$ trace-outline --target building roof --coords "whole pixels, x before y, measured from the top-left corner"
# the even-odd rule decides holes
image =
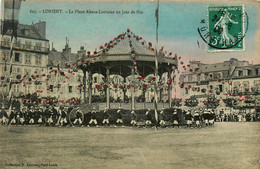
[[[59,65],[61,67],[65,68],[66,66],[67,65],[71,65],[69,66],[73,65],[70,63],[76,62],[78,57],[78,55],[73,53],[68,52],[50,51],[49,55],[48,64],[49,66],[53,66],[55,67]]]
[[[36,24],[29,25],[23,24],[18,24],[17,37],[29,38],[34,39],[43,40],[47,40],[45,36],[46,35],[41,34],[40,31],[35,25],[38,25]],[[6,34],[7,35],[11,35],[11,30],[8,30]],[[44,25],[45,23],[45,22],[42,22],[40,23],[39,24],[43,23]],[[45,31],[45,27],[43,28],[44,30],[42,31]]]
[[[156,54],[155,50],[153,49],[152,45],[147,44],[145,40],[143,40],[143,38],[135,34],[128,29],[128,31],[124,33],[117,36],[117,37],[105,44],[100,46],[99,51],[96,52],[98,53],[91,55],[94,56],[98,56],[105,51],[105,55],[126,55],[131,54],[132,51],[136,52],[135,53],[135,54],[140,55],[151,56],[151,55],[155,56]]]
[[[204,64],[200,66],[200,71],[203,72],[208,72],[223,71],[228,71],[230,67],[230,66],[229,64],[224,62],[224,63],[207,64]]]
[[[216,72],[226,71],[230,71],[233,66],[234,68],[241,67],[247,67],[251,65],[247,62],[249,61],[240,61],[234,58],[231,58],[230,60],[219,63],[207,64],[202,63],[199,61],[190,61],[190,67],[194,70],[197,68],[198,68],[198,71],[194,72],[194,71],[190,71],[190,69],[186,70],[183,74],[185,75],[186,74],[203,73]]]
[[[155,55],[155,51],[150,50],[145,44],[143,46],[141,42],[132,37],[128,38],[129,37],[122,39],[114,46],[114,47],[109,50],[108,51],[106,54],[107,55],[131,54],[132,49],[134,48],[135,54],[142,55]],[[130,45],[130,41],[132,45],[132,47],[131,49]]]

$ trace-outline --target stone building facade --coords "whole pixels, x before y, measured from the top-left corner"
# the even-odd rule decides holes
[[[45,86],[41,83],[37,83],[43,79],[41,75],[46,73],[47,69],[49,49],[49,41],[46,37],[46,23],[41,21],[38,23],[32,23],[31,25],[19,24],[18,26],[17,39],[13,38],[13,42],[11,42],[11,31],[9,31],[1,38],[0,59],[0,67],[1,87],[2,99],[9,95],[8,94],[11,87],[11,92],[13,96],[18,96],[23,94],[36,92],[44,90]],[[11,46],[13,46],[12,56],[10,55],[11,51]]]
[[[260,104],[260,78],[260,64],[251,64],[247,61],[240,61],[233,58],[227,61],[221,63],[209,64],[204,64],[199,61],[190,61],[188,68],[185,72],[180,75],[180,82],[179,86],[181,90],[181,95],[183,96],[183,100],[188,99],[192,96],[198,99],[199,103],[197,107],[200,108],[205,108],[206,106],[205,102],[207,102],[209,97],[214,99],[219,102],[219,106],[216,107],[217,112],[223,111],[228,112],[239,111],[242,109],[248,111],[255,111],[256,108],[258,112]],[[227,106],[225,101],[231,99],[232,101],[230,106]],[[255,100],[252,104],[248,103],[248,99]]]

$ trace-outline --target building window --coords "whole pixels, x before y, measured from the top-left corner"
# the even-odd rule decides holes
[[[25,64],[31,64],[31,57],[29,53],[28,52],[25,56]]]
[[[7,56],[10,56],[10,52],[8,51],[3,51],[3,56],[4,54],[3,60],[3,62],[5,58],[6,62],[9,57]]]
[[[30,93],[31,91],[31,85],[27,85],[27,89],[26,87],[27,90],[26,93]]]
[[[188,75],[188,82],[192,82],[192,75]]]
[[[94,83],[97,83],[97,77],[94,77]]]
[[[210,90],[214,89],[213,88],[212,84],[211,86],[210,84]]]
[[[200,92],[200,87],[198,87],[197,91]]]
[[[16,93],[20,92],[20,86],[21,85],[17,84],[13,86],[13,92]]]
[[[222,73],[218,73],[217,76],[219,79],[222,79]]]
[[[213,73],[209,74],[209,76],[212,80],[213,77],[213,74],[211,74]]]
[[[184,75],[184,82],[188,82],[188,76],[186,75]]]
[[[9,46],[10,44],[10,39],[8,38],[4,38],[3,46],[4,45],[5,46]]]
[[[238,76],[243,76],[243,71],[238,71]]]
[[[14,57],[15,61],[14,59],[15,62],[20,62],[21,58],[20,57],[20,53],[15,53],[15,59]]]
[[[37,65],[41,64],[41,56],[40,55],[36,55],[35,58],[35,64]]]
[[[254,88],[255,86],[258,90],[259,92],[260,86],[260,80],[255,80],[254,83]]]
[[[16,86],[16,92],[20,92],[20,85],[18,83]]]
[[[26,74],[30,74],[31,70],[30,72],[30,69],[24,69],[24,73]]]
[[[203,74],[201,74],[200,79],[200,81],[204,81],[206,76]]]
[[[192,80],[195,81],[197,81],[197,75],[193,75],[193,76]]]
[[[37,42],[39,43],[36,43],[35,50],[41,50],[41,43]]]
[[[249,81],[244,81],[243,83],[244,91],[248,91],[249,85]]]
[[[20,49],[21,44],[21,40],[15,40],[15,45],[14,43],[15,47],[19,47]]]
[[[25,41],[25,48],[27,49],[31,49],[31,41]]]
[[[20,68],[17,68],[16,71],[16,73],[20,73]]]
[[[34,73],[37,74],[39,73],[39,70],[37,69],[35,69]]]
[[[50,91],[53,92],[53,85],[50,85]]]
[[[223,92],[223,86],[221,85],[219,85],[219,91],[222,92]]]
[[[248,76],[251,76],[252,74],[252,70],[248,70]]]
[[[259,69],[255,69],[256,75],[259,75]]]
[[[188,88],[185,88],[185,94],[188,94]]]
[[[41,85],[37,85],[36,88],[36,90],[41,90]]]
[[[69,93],[72,93],[72,86],[69,86]]]

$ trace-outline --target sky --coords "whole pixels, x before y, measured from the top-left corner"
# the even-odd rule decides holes
[[[51,43],[53,42],[56,49],[60,51],[64,48],[66,36],[69,38],[69,44],[74,53],[83,45],[86,50],[93,51],[101,45],[111,40],[119,34],[125,32],[127,27],[136,34],[143,37],[147,42],[150,41],[155,44],[156,21],[155,16],[156,2],[151,1],[141,2],[73,2],[52,2],[48,1],[44,2],[39,1],[35,2],[29,0],[22,3],[20,14],[20,23],[27,24],[35,23],[39,21],[46,21],[47,27],[47,38]],[[245,51],[235,52],[219,52],[211,53],[207,51],[207,44],[202,40],[197,31],[198,27],[202,27],[201,20],[207,18],[207,6],[213,3],[179,2],[160,2],[159,15],[159,47],[163,46],[166,51],[176,53],[180,56],[187,62],[190,60],[199,60],[205,63],[211,63],[220,62],[234,58],[241,60],[247,60],[251,63],[260,64],[259,39],[260,30],[257,24],[259,20],[259,6],[250,3],[244,5],[245,11],[248,15],[249,19],[249,26],[245,38]],[[39,13],[35,14],[30,12],[30,10],[42,11],[46,9],[61,9],[64,11],[73,10],[99,10],[124,11],[138,10],[143,12],[143,14],[69,14],[65,12],[61,14],[47,13]],[[199,41],[199,47],[197,43]]]

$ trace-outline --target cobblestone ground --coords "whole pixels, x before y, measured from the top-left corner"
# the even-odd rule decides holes
[[[167,128],[156,131],[151,128],[93,128],[82,128],[78,127],[70,128],[49,127],[13,126],[9,127],[5,126],[0,126],[0,168],[39,168],[38,165],[42,168],[57,169],[55,168],[81,169],[85,168],[89,169],[104,168],[114,169],[117,168],[141,168],[139,169],[178,168],[184,169],[191,168],[210,168],[223,169],[244,168],[248,169],[255,168],[260,168],[260,122],[218,122],[213,128],[191,129],[182,128],[178,129]],[[16,165],[16,167],[9,166]]]

